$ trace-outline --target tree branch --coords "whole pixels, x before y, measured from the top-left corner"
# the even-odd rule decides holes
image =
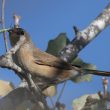
[[[10,28],[6,29],[1,29],[0,32],[1,33],[5,32],[3,31],[8,31]]]
[[[2,29],[5,29],[5,16],[4,18],[5,14],[4,16],[5,6],[5,0],[2,0],[2,14],[1,19]],[[8,50],[8,44],[6,35],[6,31],[3,31],[3,33],[5,45],[6,53]]]
[[[86,46],[95,38],[96,38],[98,34],[102,31],[108,26],[110,25],[110,4],[108,4],[108,5],[98,17],[86,28],[80,32],[75,29],[75,34],[76,32],[77,31],[76,37],[71,41],[71,43],[66,46],[59,54],[59,55],[61,58],[62,59],[68,62],[74,61],[72,60],[77,57],[78,53]]]

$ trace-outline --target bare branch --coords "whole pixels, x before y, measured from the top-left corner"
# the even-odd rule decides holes
[[[4,18],[5,14],[4,15],[5,11],[5,0],[2,0],[2,13],[1,20],[2,28],[5,29],[5,16]],[[6,31],[3,31],[3,33],[5,45],[6,53],[8,50],[8,44],[6,35]]]
[[[18,28],[19,26],[19,24],[21,17],[15,14],[13,15],[14,23],[14,27]]]
[[[96,38],[98,34],[102,31],[108,26],[110,25],[110,3],[99,16],[86,28],[80,32],[77,33],[76,37],[72,40],[70,44],[69,44],[61,51],[59,55],[61,58],[62,59],[68,62],[71,62],[75,57],[76,59],[77,54],[86,46],[87,46],[87,44],[91,42],[94,38]]]
[[[2,33],[9,30],[10,28],[6,29],[2,29],[1,28],[0,33]]]
[[[13,54],[19,49],[20,45],[22,45],[23,42],[24,44],[24,40],[25,40],[23,36],[21,37],[20,38],[20,39],[15,46],[8,51],[5,55],[1,56],[0,57],[0,67],[12,69],[13,70],[17,73],[22,73],[20,74],[24,73],[22,69],[15,64],[12,59],[12,54]],[[18,74],[18,76],[19,76],[19,75]]]

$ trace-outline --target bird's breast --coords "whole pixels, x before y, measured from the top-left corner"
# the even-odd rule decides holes
[[[33,59],[32,46],[28,44],[24,44],[26,45],[22,45],[18,51],[16,52],[15,57],[18,65],[23,69],[27,71],[28,71],[28,69],[31,65],[31,61],[32,63]]]

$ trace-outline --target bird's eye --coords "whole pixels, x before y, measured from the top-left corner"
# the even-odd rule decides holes
[[[17,28],[13,31],[18,35],[24,35],[24,30],[21,28]]]
[[[16,28],[8,30],[8,32],[15,35],[15,34],[18,35],[24,35],[24,29],[20,28]]]
[[[7,31],[10,33],[12,33],[14,31],[11,29]]]
[[[18,35],[24,35],[24,31],[23,30],[19,30],[15,33]]]

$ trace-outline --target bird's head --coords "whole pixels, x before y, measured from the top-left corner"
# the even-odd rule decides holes
[[[9,38],[12,46],[14,46],[19,40],[22,35],[24,35],[27,39],[28,41],[28,36],[29,36],[25,30],[21,28],[13,28],[9,30],[8,29],[9,34]]]
[[[24,29],[20,28],[12,28],[8,30],[10,36],[13,37],[21,37],[19,36],[24,35],[25,31]]]

